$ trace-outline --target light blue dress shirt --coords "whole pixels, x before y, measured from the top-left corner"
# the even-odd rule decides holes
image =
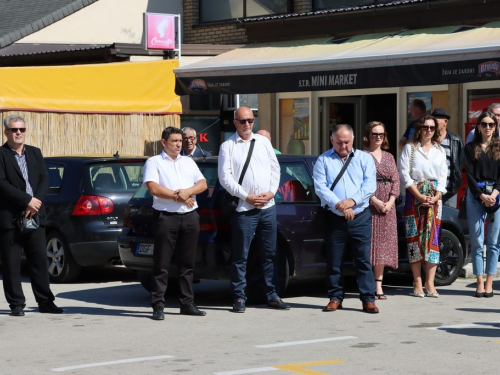
[[[314,166],[313,174],[315,190],[316,193],[321,200],[321,206],[328,205],[330,211],[340,216],[345,216],[334,207],[338,202],[345,199],[353,199],[356,203],[353,208],[355,216],[364,211],[369,205],[369,199],[375,192],[377,187],[376,180],[376,167],[372,156],[368,153],[353,149],[354,155],[342,177],[332,192],[330,189],[335,179],[340,172],[344,163],[332,148],[319,156]]]

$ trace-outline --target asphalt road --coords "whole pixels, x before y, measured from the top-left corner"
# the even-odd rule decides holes
[[[410,297],[411,279],[407,276],[386,276],[384,288],[389,300],[377,302],[381,313],[372,315],[362,312],[354,279],[349,279],[343,311],[325,313],[320,310],[327,302],[323,280],[293,281],[283,299],[293,307],[290,311],[271,311],[263,305],[249,306],[243,315],[229,312],[230,295],[227,282],[206,281],[195,285],[196,303],[208,313],[206,317],[179,316],[178,302],[173,292],[168,295],[165,321],[152,321],[148,296],[132,273],[122,268],[88,271],[78,283],[52,286],[57,304],[65,309],[64,315],[39,314],[26,278],[24,288],[28,301],[26,317],[12,317],[4,298],[0,296],[0,374],[52,374],[57,372],[69,374],[245,374],[366,374],[444,374],[499,373],[497,356],[500,351],[500,293],[489,299],[472,297],[476,281],[469,279],[459,279],[452,286],[437,288],[441,295],[439,299]],[[500,291],[500,280],[493,285]]]

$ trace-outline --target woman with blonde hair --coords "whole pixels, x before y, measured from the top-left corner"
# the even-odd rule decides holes
[[[412,297],[440,297],[434,286],[434,280],[438,263],[440,259],[440,240],[442,228],[441,220],[442,212],[442,197],[446,192],[447,168],[445,152],[439,142],[438,122],[434,117],[426,115],[420,118],[416,124],[413,142],[406,144],[401,155],[399,168],[401,180],[406,190],[406,198],[404,211],[406,228],[406,236],[409,260],[414,280]],[[421,269],[421,263],[425,263],[426,271],[425,284],[422,284]],[[428,294],[424,294],[423,287],[425,287]]]
[[[376,167],[377,189],[375,193],[370,199],[370,207],[372,214],[372,239],[370,255],[376,287],[375,299],[383,300],[387,299],[383,291],[382,286],[384,267],[387,266],[397,269],[398,265],[398,249],[397,224],[395,202],[400,192],[400,185],[398,172],[393,155],[386,151],[389,147],[385,125],[377,121],[371,121],[366,126],[363,141],[365,152],[370,153],[374,160]]]

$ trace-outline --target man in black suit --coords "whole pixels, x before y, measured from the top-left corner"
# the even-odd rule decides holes
[[[4,294],[14,316],[24,316],[25,299],[21,283],[20,270],[21,248],[25,252],[32,288],[41,313],[64,313],[53,302],[55,298],[50,289],[46,253],[46,240],[44,227],[46,223],[44,200],[49,188],[48,176],[40,149],[23,144],[25,140],[26,124],[25,119],[17,114],[4,118],[4,133],[8,140],[0,149],[0,252],[2,264]],[[29,233],[21,233],[15,223],[15,219],[21,217],[22,213],[26,217],[39,216],[40,227]]]
[[[189,127],[185,127],[181,129],[183,136],[183,142],[181,155],[186,156],[193,158],[200,157],[208,157],[213,155],[210,152],[202,150],[200,146],[197,146],[197,142],[196,131]]]

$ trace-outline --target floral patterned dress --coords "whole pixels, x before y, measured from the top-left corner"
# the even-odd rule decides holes
[[[384,214],[377,211],[374,206],[370,206],[372,214],[372,229],[371,262],[372,266],[382,265],[397,269],[398,265],[398,244],[397,229],[396,208],[395,203],[389,212]],[[393,155],[383,150],[380,164],[374,156],[373,158],[376,166],[377,188],[374,196],[383,202],[387,202],[391,195],[397,197],[400,195],[400,184],[398,171]]]

